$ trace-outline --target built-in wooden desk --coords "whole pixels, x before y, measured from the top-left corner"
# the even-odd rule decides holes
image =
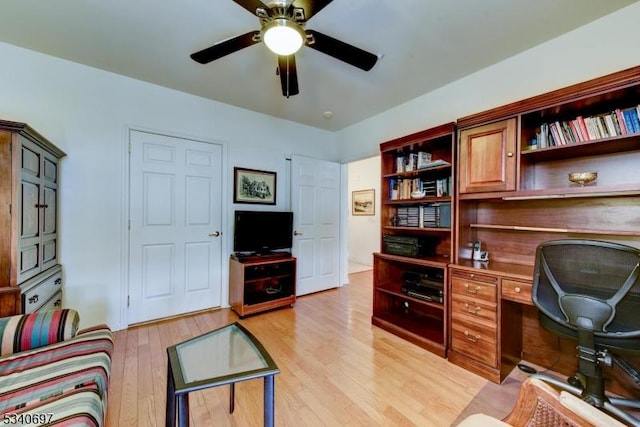
[[[449,264],[449,276],[450,338],[448,358],[451,362],[500,384],[520,361],[534,364],[567,376],[573,375],[578,369],[575,340],[565,339],[542,328],[538,321],[538,311],[531,300],[531,289],[534,267],[496,262],[481,263],[466,260],[456,264]],[[640,389],[631,383],[630,379],[616,369],[604,368],[604,374],[607,379],[607,389],[626,396],[640,397]],[[624,356],[634,367],[640,367],[640,356]]]

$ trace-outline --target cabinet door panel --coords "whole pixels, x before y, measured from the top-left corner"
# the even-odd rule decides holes
[[[462,130],[460,134],[460,149],[459,153],[460,169],[460,193],[467,193],[497,191],[511,191],[516,189],[516,122],[515,118],[473,128]]]
[[[22,239],[35,237],[39,235],[40,226],[39,219],[40,187],[38,184],[27,182],[22,182],[21,189],[21,213],[22,211],[20,237]]]

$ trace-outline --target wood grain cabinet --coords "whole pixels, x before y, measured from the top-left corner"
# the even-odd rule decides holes
[[[385,142],[380,144],[381,158],[381,252],[374,255],[373,304],[372,324],[385,329],[441,356],[446,356],[448,338],[446,285],[447,265],[453,258],[453,213],[455,187],[453,169],[455,162],[455,127],[453,123],[443,125]]]
[[[45,280],[50,276],[50,269],[57,266],[58,256],[57,244],[58,238],[58,162],[65,154],[49,141],[26,124],[0,120],[0,233],[2,237],[0,244],[0,291],[0,311],[5,315],[10,311],[19,312],[25,309],[24,303],[20,297],[22,284],[28,281],[33,285]]]
[[[640,66],[615,73],[466,117],[458,119],[458,191],[456,195],[455,256],[449,268],[451,304],[451,349],[448,356],[452,361],[496,382],[500,382],[521,359],[569,375],[576,367],[575,342],[561,339],[540,327],[536,309],[531,300],[531,287],[536,249],[540,243],[560,239],[592,239],[619,242],[640,248],[640,175],[637,171],[640,157]],[[586,183],[571,182],[568,175],[573,172],[597,172],[597,180]],[[470,247],[479,241],[488,255],[489,262],[473,262]],[[483,298],[482,291],[493,288],[489,296]],[[478,289],[478,295],[468,295],[468,289]]]
[[[588,238],[620,241],[636,246],[640,235],[640,174],[636,173],[640,160],[640,129],[625,126],[624,117],[637,116],[640,102],[640,66],[623,71],[458,120],[459,132],[459,159],[460,189],[457,199],[457,261],[468,257],[468,249],[473,241],[481,241],[491,261],[533,266],[536,246],[545,241],[567,238]],[[491,168],[494,182],[501,184],[496,189],[483,185],[483,174],[473,169],[482,162],[473,160],[479,150],[468,146],[476,143],[489,149],[494,157],[515,163],[515,187],[503,187],[501,180],[503,167]],[[604,130],[605,123],[616,123],[608,133],[590,134],[578,131],[582,122],[600,123],[600,129]],[[569,182],[568,175],[573,172],[597,172],[597,180],[584,184]],[[550,129],[560,130],[565,136],[564,142],[551,142],[554,134]],[[517,131],[513,140],[517,142],[517,149],[512,150],[510,140],[511,128]],[[504,148],[514,153],[513,158],[504,153]]]
[[[241,317],[285,306],[293,306],[296,300],[296,258],[289,256],[279,257],[261,256],[241,257],[231,256],[229,267],[229,300],[232,309]]]
[[[455,360],[458,355],[462,358],[468,359],[470,364],[486,366],[488,370],[496,370],[498,366],[498,354],[497,299],[498,277],[488,274],[466,271],[453,268],[450,272],[451,320],[451,346],[449,357]]]
[[[459,193],[470,193],[500,191],[511,191],[516,189],[516,169],[517,165],[516,140],[516,118],[509,119],[470,128],[459,130]]]

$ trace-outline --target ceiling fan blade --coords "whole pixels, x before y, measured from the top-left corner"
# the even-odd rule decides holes
[[[254,15],[256,15],[256,10],[260,8],[264,9],[268,14],[270,9],[260,0],[232,0],[236,3]]]
[[[283,96],[288,97],[299,94],[299,92],[295,58],[294,54],[287,56],[278,56],[278,69],[280,77]]]
[[[314,43],[308,43],[308,46],[312,48],[368,72],[377,62],[378,56],[336,39],[313,30],[307,30],[306,33],[313,36]]]
[[[296,0],[292,3],[291,7],[296,8],[300,8],[304,10],[304,21],[308,20],[333,1],[334,0]]]
[[[254,36],[260,32],[252,31],[217,43],[210,47],[189,55],[193,60],[202,64],[206,64],[227,55],[252,45],[260,41],[259,37]]]

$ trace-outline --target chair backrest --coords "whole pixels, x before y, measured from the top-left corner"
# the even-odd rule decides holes
[[[577,239],[547,241],[539,245],[536,252],[532,293],[533,302],[544,315],[563,326],[573,330],[584,329],[593,331],[594,336],[625,338],[640,336],[640,249],[616,243],[595,240]]]

